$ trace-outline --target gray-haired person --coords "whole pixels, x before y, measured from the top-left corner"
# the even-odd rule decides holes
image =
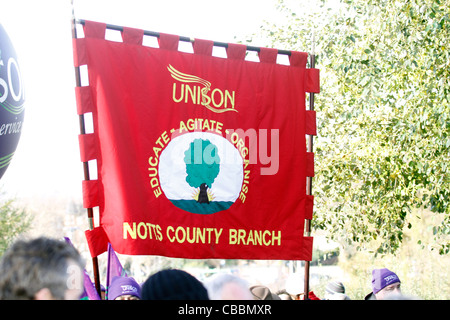
[[[0,300],[74,300],[79,299],[84,290],[83,281],[83,273],[84,263],[78,251],[71,245],[62,240],[58,240],[45,237],[41,237],[31,240],[18,240],[5,252],[0,261]]]
[[[207,289],[210,300],[253,300],[253,296],[250,290],[248,283],[243,279],[231,274],[223,273],[219,273],[207,279],[204,284]]]

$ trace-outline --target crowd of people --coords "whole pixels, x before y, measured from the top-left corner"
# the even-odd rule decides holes
[[[18,240],[7,250],[0,260],[0,300],[73,300],[80,299],[85,291],[84,262],[79,253],[73,246],[64,241],[43,237],[30,240]],[[251,286],[243,279],[235,275],[224,273],[217,274],[202,282],[188,272],[178,269],[164,269],[149,276],[144,283],[139,284],[132,277],[122,276],[115,276],[106,290],[103,286],[102,299],[113,300],[305,300],[304,290],[301,279],[296,279],[299,275],[293,273],[287,282],[285,291],[272,292],[268,287],[261,285],[255,285]],[[399,299],[403,297],[401,291],[401,281],[397,275],[386,268],[372,270],[372,291],[364,299],[369,300]],[[326,286],[324,296],[320,299],[311,290],[306,298],[312,300],[351,300],[346,294],[344,284],[339,281],[331,281]]]

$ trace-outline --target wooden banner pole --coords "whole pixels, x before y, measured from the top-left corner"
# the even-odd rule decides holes
[[[100,297],[101,297],[101,291],[99,273],[98,257],[93,257],[92,259],[95,287]],[[72,8],[72,19],[71,23],[72,27],[72,38],[77,39],[76,23],[74,11],[73,0],[71,0]],[[93,209],[91,208],[87,208],[87,213],[89,225],[89,230],[93,230],[94,226]],[[80,134],[86,134],[84,115],[79,115]],[[89,167],[88,162],[83,162],[84,180],[90,180]],[[75,74],[76,86],[79,87],[81,86],[81,78],[80,71],[79,67],[75,67]]]

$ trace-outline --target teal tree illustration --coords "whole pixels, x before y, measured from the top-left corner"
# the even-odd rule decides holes
[[[209,203],[210,201],[208,195],[207,189],[211,187],[214,181],[218,175],[220,170],[220,160],[217,147],[208,140],[196,139],[191,142],[189,147],[185,152],[184,162],[186,163],[186,171],[187,175],[186,180],[191,187],[200,188],[200,190],[197,201],[199,203]]]

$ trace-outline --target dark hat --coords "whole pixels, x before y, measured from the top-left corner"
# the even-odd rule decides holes
[[[271,293],[270,289],[264,286],[260,285],[258,285],[250,287],[250,290],[254,297],[258,300],[281,300],[281,299],[278,295]]]
[[[184,271],[176,269],[167,269],[158,272],[150,276],[145,282],[142,287],[141,294],[143,300],[208,300],[208,294],[206,289],[200,281],[188,273]]]
[[[327,284],[325,289],[327,293],[334,294],[338,293],[339,294],[345,294],[345,288],[341,281],[332,281]]]
[[[341,281],[331,281],[326,285],[325,292],[325,300],[351,300],[345,293],[345,288]]]

